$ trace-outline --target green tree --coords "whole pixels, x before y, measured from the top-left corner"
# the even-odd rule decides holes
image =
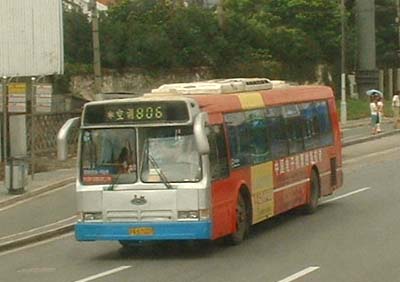
[[[397,25],[396,20],[396,10],[395,1],[391,0],[376,0],[376,40],[377,60],[377,64],[379,68],[391,67],[391,68],[399,66],[400,62],[397,52],[399,48],[398,43]]]
[[[88,64],[92,62],[92,45],[91,26],[88,20],[87,15],[83,14],[80,8],[76,6],[71,6],[71,10],[66,6],[64,6],[63,13],[64,45],[64,54],[66,63],[75,64],[77,63]]]
[[[334,65],[338,59],[340,52],[339,44],[340,34],[340,17],[338,1],[310,0],[261,0],[257,1],[251,0],[227,0],[226,8],[229,10],[229,14],[235,18],[239,17],[245,20],[255,29],[263,33],[266,43],[263,47],[273,60],[279,63],[281,73],[278,75],[283,78],[299,80],[313,80],[316,65],[321,64]]]

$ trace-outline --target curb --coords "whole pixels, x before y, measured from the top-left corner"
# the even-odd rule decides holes
[[[0,244],[0,252],[3,252],[18,248],[34,243],[42,241],[61,235],[68,233],[74,230],[75,223],[73,223],[42,232],[14,240],[9,241]]]
[[[8,199],[1,201],[0,202],[0,208],[2,208],[20,201],[42,194],[47,192],[64,186],[70,184],[74,183],[76,179],[76,177],[70,177],[60,181],[52,183],[36,189],[32,190],[20,195],[17,195]]]
[[[365,142],[370,141],[376,139],[380,139],[380,138],[389,136],[394,135],[400,133],[400,129],[395,129],[397,130],[385,132],[377,134],[378,135],[373,135],[365,137],[359,138],[353,140],[345,141],[342,142],[342,147],[344,147],[348,146]]]

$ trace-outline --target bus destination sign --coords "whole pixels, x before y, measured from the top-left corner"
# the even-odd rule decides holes
[[[87,125],[123,124],[132,123],[134,124],[160,122],[187,122],[189,119],[189,115],[187,105],[184,101],[161,101],[157,102],[151,101],[152,102],[120,103],[99,104],[87,105],[84,114],[84,124]]]

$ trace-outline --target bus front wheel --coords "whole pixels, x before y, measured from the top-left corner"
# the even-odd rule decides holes
[[[231,234],[226,238],[228,243],[231,245],[237,245],[239,244],[247,237],[249,230],[250,225],[249,208],[248,204],[244,197],[242,193],[239,193],[239,195],[236,208],[236,230],[235,232]]]

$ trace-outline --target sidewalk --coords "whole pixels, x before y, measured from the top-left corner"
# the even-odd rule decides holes
[[[49,191],[55,189],[59,188],[75,181],[76,177],[76,168],[72,168],[68,169],[62,169],[34,174],[33,181],[29,175],[27,178],[27,184],[25,188],[25,193],[16,195],[10,193],[5,186],[4,180],[0,182],[0,210],[5,207],[26,199]]]
[[[6,188],[4,182],[0,182],[0,212],[9,213],[10,217],[18,218],[18,215],[13,214],[14,210],[12,205],[22,201],[47,192],[53,190],[63,187],[68,184],[74,183],[76,178],[76,167],[66,169],[59,169],[35,174],[33,180],[28,175],[28,184],[25,188],[25,193],[18,195],[13,195],[9,193]],[[13,232],[13,230],[8,230],[9,235],[4,237],[0,237],[0,252],[11,249],[23,246],[30,243],[46,239],[61,234],[72,231],[76,220],[74,216],[59,222],[43,227],[44,224],[40,225],[40,219],[37,227],[22,233]],[[400,133],[400,129],[394,129],[392,119],[388,118],[383,122],[382,126],[383,132],[376,135],[371,135],[370,121],[369,117],[361,120],[348,121],[346,124],[341,126],[342,132],[342,138],[343,146],[348,146],[353,144],[360,143],[395,134]]]
[[[342,135],[342,143],[343,147],[372,140],[388,136],[395,134],[400,133],[400,129],[395,129],[392,118],[385,118],[381,124],[382,132],[373,136],[371,133],[370,118],[363,118],[365,119],[347,121],[343,126],[341,123]]]

